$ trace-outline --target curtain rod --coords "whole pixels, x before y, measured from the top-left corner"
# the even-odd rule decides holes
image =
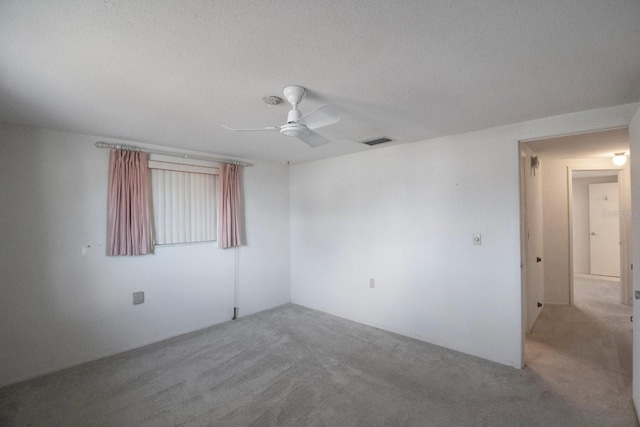
[[[187,154],[183,154],[167,151],[148,149],[131,145],[119,144],[115,144],[99,141],[94,144],[98,148],[108,148],[132,151],[146,152],[151,154],[155,154],[171,156],[188,159],[193,159],[226,163],[244,166],[251,166],[254,164],[238,161],[228,159],[224,159],[200,156]]]

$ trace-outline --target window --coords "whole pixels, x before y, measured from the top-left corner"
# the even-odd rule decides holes
[[[216,220],[216,194],[217,176],[219,171],[218,164],[213,162],[152,154],[149,160],[149,167],[151,171],[151,181],[153,208],[153,218],[155,233],[155,245],[161,245],[215,241],[217,225]]]

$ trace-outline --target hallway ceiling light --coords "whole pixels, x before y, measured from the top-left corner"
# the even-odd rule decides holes
[[[622,166],[626,163],[627,159],[625,152],[621,152],[623,153],[615,153],[613,159],[612,158],[613,163],[617,166]]]

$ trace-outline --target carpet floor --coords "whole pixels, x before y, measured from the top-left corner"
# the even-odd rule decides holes
[[[631,399],[631,337],[630,308],[608,300],[609,290],[603,283],[581,280],[576,287],[576,306],[546,306],[528,338],[526,348],[528,367],[518,370],[291,304],[155,344],[0,389],[0,426],[15,426],[303,426],[638,426]]]

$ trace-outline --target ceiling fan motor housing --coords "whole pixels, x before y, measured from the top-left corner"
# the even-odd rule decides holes
[[[296,137],[310,133],[308,129],[305,125],[293,123],[289,123],[283,126],[279,129],[282,135]]]

